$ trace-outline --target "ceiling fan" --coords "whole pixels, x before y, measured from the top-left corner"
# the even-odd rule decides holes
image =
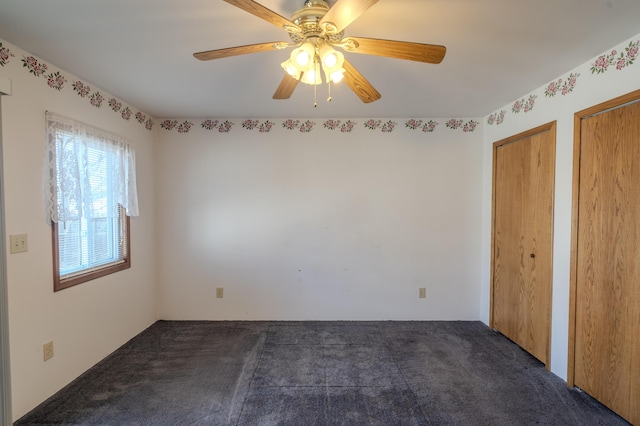
[[[316,86],[322,83],[322,74],[326,83],[336,83],[343,79],[359,98],[366,103],[373,102],[381,98],[380,94],[362,74],[338,51],[333,48],[337,47],[347,52],[438,64],[443,60],[446,50],[445,46],[359,37],[344,37],[344,29],[379,0],[337,0],[332,8],[325,0],[306,0],[303,8],[295,12],[289,20],[253,0],[224,0],[224,1],[285,30],[292,42],[269,42],[193,53],[196,58],[203,61],[272,50],[294,48],[288,60],[282,63],[285,75],[273,96],[274,99],[289,99],[299,82]]]

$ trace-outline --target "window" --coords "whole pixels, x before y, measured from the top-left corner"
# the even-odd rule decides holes
[[[129,268],[131,264],[130,247],[129,216],[138,214],[135,180],[135,157],[126,140],[96,128],[47,112],[47,158],[45,176],[45,191],[48,217],[52,224],[54,279],[54,292],[118,271]]]

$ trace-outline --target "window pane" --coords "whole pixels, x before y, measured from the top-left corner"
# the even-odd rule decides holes
[[[127,256],[126,249],[124,244],[125,230],[123,229],[124,209],[120,208],[118,216],[113,218],[102,217],[87,220],[83,218],[77,221],[68,221],[58,225],[58,237],[60,272],[61,277],[87,269],[95,268],[103,265],[121,261]]]
[[[60,257],[60,274],[63,275],[81,269],[82,261],[81,250],[82,240],[80,228],[80,221],[67,221],[67,222],[59,224],[58,231],[58,241]]]

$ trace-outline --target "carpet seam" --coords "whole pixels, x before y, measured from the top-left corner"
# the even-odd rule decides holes
[[[432,424],[427,417],[424,412],[421,404],[419,404],[417,396],[413,388],[412,388],[403,371],[398,364],[396,357],[395,358],[394,353],[391,349],[384,333],[379,324],[378,326],[379,332],[382,337],[381,339],[384,346],[389,353],[393,362],[400,374],[407,388],[411,393],[414,399],[414,403],[418,408],[423,417],[423,418],[428,425]]]
[[[260,344],[259,351],[259,355],[258,357],[252,373],[251,378],[248,385],[247,384],[247,389],[244,396],[238,417],[235,424],[238,426],[242,417],[249,392],[254,381],[255,375],[263,355],[265,346],[269,331],[272,325],[270,323],[267,327],[266,333],[264,341]]]

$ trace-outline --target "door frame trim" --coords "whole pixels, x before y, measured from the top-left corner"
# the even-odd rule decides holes
[[[489,318],[489,328],[494,329],[493,306],[494,290],[495,248],[495,214],[496,192],[497,158],[497,149],[502,146],[548,131],[552,133],[555,147],[556,139],[556,129],[557,121],[554,121],[544,124],[512,136],[493,143],[492,154],[492,190],[491,213],[491,229],[490,272],[490,295]],[[549,300],[548,316],[547,321],[549,329],[547,347],[545,367],[547,371],[550,371],[551,353],[551,339],[552,329],[551,325],[552,317],[552,301]],[[551,267],[553,271],[553,223],[551,239],[552,243],[551,252],[551,256],[552,262]],[[550,299],[553,292],[553,281],[550,290]],[[555,192],[555,176],[554,178],[554,194]]]
[[[567,368],[567,383],[569,387],[575,387],[576,318],[577,300],[577,281],[578,243],[577,238],[579,218],[578,210],[579,204],[580,175],[581,131],[581,123],[583,119],[613,109],[619,108],[627,104],[640,100],[640,89],[579,111],[574,114],[573,172],[572,197],[570,264],[569,301],[568,359]]]
[[[4,205],[4,181],[0,181],[0,242],[0,265],[2,265],[0,273],[0,414],[0,425],[12,425],[12,410],[11,391],[10,368],[9,333],[8,320],[8,292],[6,268],[7,264],[6,259],[6,255]],[[2,126],[2,95],[11,95],[11,81],[0,76],[0,175],[3,175],[3,151],[2,134],[1,130]]]

